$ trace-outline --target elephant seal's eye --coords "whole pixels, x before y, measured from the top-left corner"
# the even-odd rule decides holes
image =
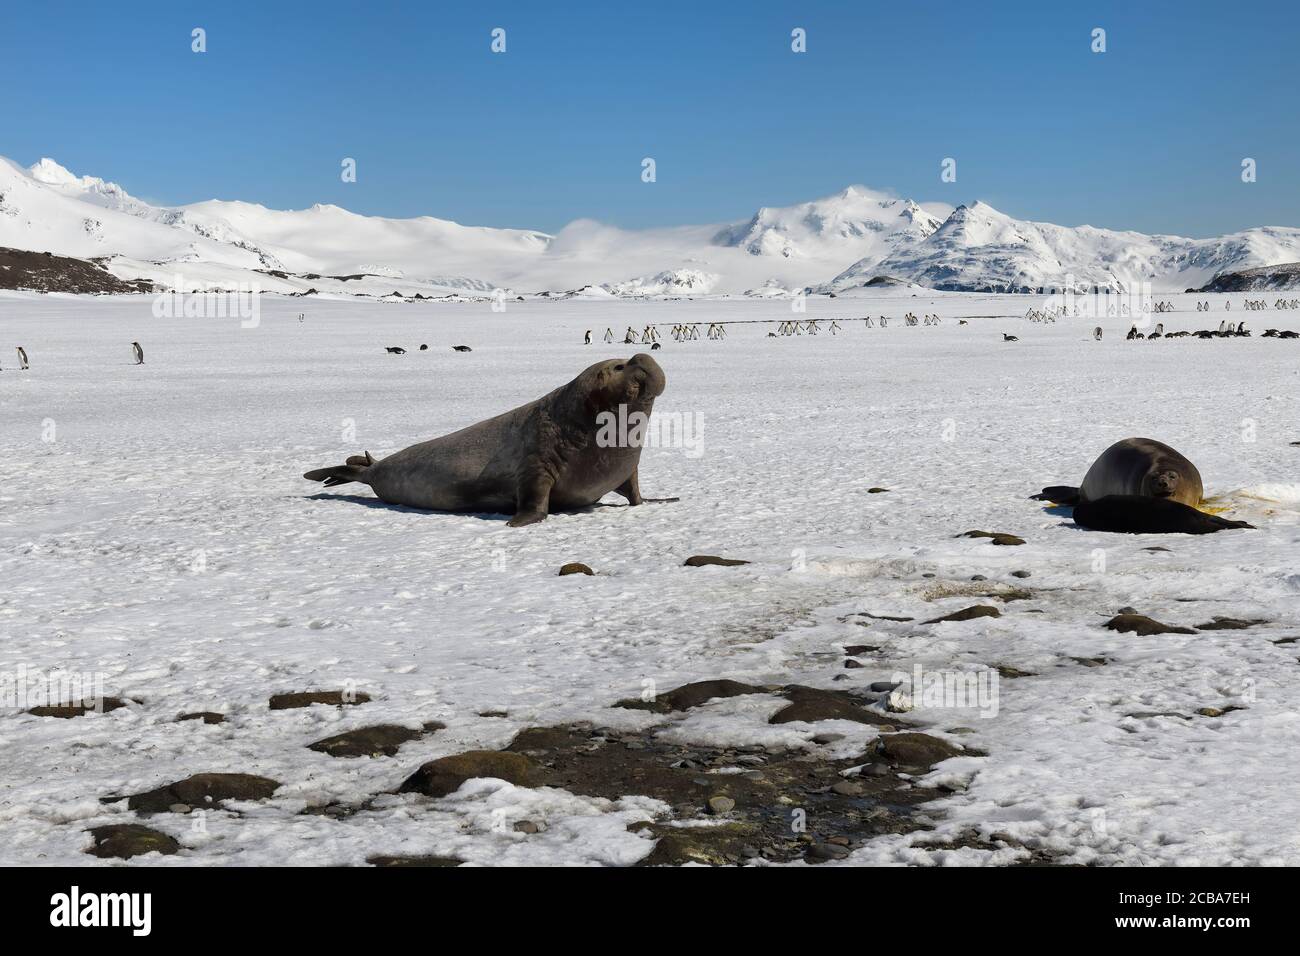
[[[624,365],[621,364],[614,367],[615,372],[616,371],[620,371],[624,370]]]

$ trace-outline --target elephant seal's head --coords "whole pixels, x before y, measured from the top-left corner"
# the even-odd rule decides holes
[[[630,411],[649,412],[654,400],[664,392],[666,385],[666,376],[657,362],[649,354],[639,353],[626,360],[609,360],[594,364],[579,375],[570,386],[585,397],[585,410],[589,413],[616,411],[622,405]]]

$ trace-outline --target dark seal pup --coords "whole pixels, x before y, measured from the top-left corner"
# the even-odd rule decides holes
[[[1253,528],[1248,523],[1220,518],[1196,510],[1203,497],[1203,483],[1199,472],[1191,461],[1171,447],[1153,439],[1130,438],[1114,443],[1090,466],[1081,486],[1049,486],[1033,499],[1074,506],[1074,520],[1079,525],[1093,530],[1135,533],[1178,533],[1201,534],[1232,528]]]
[[[582,508],[593,504],[613,490],[635,505],[642,504],[638,476],[642,428],[611,441],[598,439],[614,422],[636,426],[635,412],[648,419],[655,399],[664,392],[666,377],[657,362],[645,353],[626,360],[608,360],[590,366],[569,383],[532,402],[443,437],[417,444],[377,461],[369,455],[348,457],[346,465],[309,471],[303,477],[332,486],[354,481],[366,484],[385,502],[438,511],[513,513],[508,525],[516,527],[544,520],[550,511]]]

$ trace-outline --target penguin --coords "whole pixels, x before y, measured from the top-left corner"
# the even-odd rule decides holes
[[[453,350],[459,352],[471,352],[472,348],[466,345],[457,345],[453,346]]]
[[[591,330],[586,330],[584,338],[584,345],[591,345]]]
[[[1003,337],[1005,342],[1012,342],[1019,341],[1018,337],[1016,336],[1003,333]]]
[[[20,370],[27,370],[29,367],[28,356],[23,347],[19,346],[16,349],[19,357],[20,365]]]
[[[405,354],[406,350],[401,347],[386,347],[386,352],[390,354]]]
[[[428,349],[428,345],[426,344],[422,344],[418,347],[420,351],[427,351]]]
[[[1103,328],[1100,326],[1094,328],[1093,333],[1094,340],[1101,341],[1103,336]]]
[[[137,342],[133,342],[132,345],[133,352],[135,359],[135,364],[139,365],[144,363],[144,354],[141,345]]]

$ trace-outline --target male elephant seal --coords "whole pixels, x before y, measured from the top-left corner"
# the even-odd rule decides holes
[[[521,526],[544,520],[551,510],[575,509],[593,504],[613,490],[635,505],[642,504],[637,475],[643,430],[635,426],[649,417],[655,398],[663,393],[667,379],[657,362],[647,354],[638,354],[627,360],[607,360],[590,366],[570,382],[539,399],[446,436],[417,444],[377,461],[368,454],[348,458],[345,465],[309,471],[303,477],[332,486],[354,481],[368,485],[384,502],[440,511],[513,513],[509,526]],[[610,440],[611,424],[633,426]]]
[[[1203,496],[1203,483],[1199,472],[1191,461],[1171,447],[1153,439],[1129,438],[1112,444],[1089,468],[1081,486],[1049,486],[1033,498],[1074,506],[1074,521],[1081,526],[1095,530],[1134,533],[1178,533],[1203,534],[1231,528],[1253,528],[1248,523],[1220,518],[1197,510]]]

